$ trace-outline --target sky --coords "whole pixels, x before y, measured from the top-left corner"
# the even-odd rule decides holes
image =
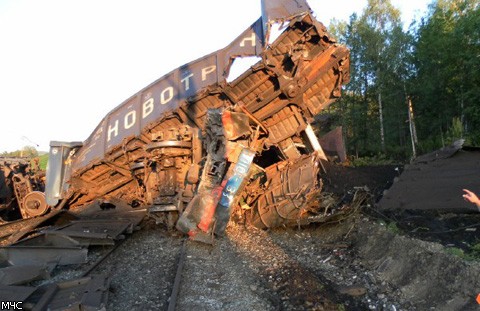
[[[143,88],[177,67],[227,46],[261,15],[260,0],[180,0],[174,1],[136,0],[0,0],[0,152],[18,150],[28,145],[42,151],[48,151],[50,141],[85,141],[106,114]],[[328,25],[332,18],[346,21],[353,12],[361,13],[368,0],[309,0],[309,4],[318,20]],[[391,0],[392,4],[401,10],[403,23],[408,26],[413,19],[423,16],[431,0]]]

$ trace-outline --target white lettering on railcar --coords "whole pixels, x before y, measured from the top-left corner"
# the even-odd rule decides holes
[[[250,37],[248,37],[244,38],[240,43],[240,47],[245,47],[245,43],[248,41],[252,42],[251,43],[251,46],[256,46],[256,35],[254,31]]]
[[[153,112],[154,104],[154,100],[153,98],[149,98],[148,100],[143,103],[142,115],[142,119],[144,119]]]
[[[209,66],[209,67],[202,68],[202,81],[205,81],[206,79],[207,74],[209,74],[215,71],[216,71],[216,67],[214,64],[213,66]]]
[[[184,83],[185,87],[185,91],[188,91],[190,87],[190,78],[194,76],[194,74],[191,74],[185,77],[186,78],[181,79],[181,82]]]
[[[163,105],[167,104],[173,97],[174,91],[173,86],[172,88],[171,86],[166,88],[161,92],[160,99],[160,103]],[[168,91],[168,96],[166,99],[165,95]]]
[[[125,129],[128,129],[132,127],[136,122],[136,111],[134,110],[126,114],[124,118],[124,125]]]
[[[122,128],[126,130],[131,128],[137,123],[136,110],[129,110],[122,118],[121,116],[117,119],[113,121],[108,125],[107,138],[107,142],[119,135],[119,128],[120,124],[119,120],[123,120]],[[167,86],[162,90],[158,99],[160,105],[166,105],[175,98],[175,90],[173,86]],[[155,110],[155,99],[152,96],[142,103],[141,112],[141,120],[146,118]],[[201,78],[202,81],[206,81],[209,74],[216,72],[217,66],[213,65],[202,68],[200,72]],[[191,80],[195,75],[194,73],[190,73],[185,77],[180,80],[180,84],[183,85],[184,90],[187,91],[191,88]],[[240,43],[244,45],[243,41],[248,41],[252,40],[252,46],[255,46],[255,32],[251,38],[246,38]],[[151,96],[149,92],[147,96]]]
[[[114,136],[117,136],[118,134],[118,126],[119,122],[117,119],[114,124],[113,129],[111,125],[108,126],[108,134],[107,141],[110,141],[112,132],[114,132]]]

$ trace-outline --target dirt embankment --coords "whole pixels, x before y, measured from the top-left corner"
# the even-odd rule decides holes
[[[429,242],[394,233],[382,226],[366,222],[358,228],[354,244],[358,255],[356,262],[367,270],[372,271],[379,280],[391,285],[393,291],[392,294],[413,307],[417,310],[425,310],[433,308],[437,310],[478,310],[478,305],[475,301],[476,296],[480,293],[480,265],[478,261],[467,261],[458,256],[449,253],[447,247],[435,242]]]

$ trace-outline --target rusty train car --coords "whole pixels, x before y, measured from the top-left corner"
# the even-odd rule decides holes
[[[32,159],[20,157],[0,157],[0,222],[8,221],[14,219],[21,218],[29,218],[39,216],[48,212],[49,208],[46,202],[44,191],[44,182],[43,180],[44,172],[39,169],[38,164],[38,158]]]
[[[223,232],[228,221],[234,214],[261,228],[315,221],[322,213],[318,199],[322,186],[322,162],[327,159],[311,125],[313,118],[341,96],[341,86],[349,81],[349,50],[344,46],[336,43],[324,26],[313,17],[311,10],[305,0],[262,0],[262,16],[225,48],[184,65],[160,78],[131,97],[111,111],[84,142],[51,142],[46,191],[47,202],[51,207],[75,209],[97,202],[121,201],[135,207],[149,208],[150,214],[196,239],[204,239]],[[226,81],[235,58],[258,56],[258,61],[233,81]],[[272,27],[283,26],[277,38],[272,38]]]

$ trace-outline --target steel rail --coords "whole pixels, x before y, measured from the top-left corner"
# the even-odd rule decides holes
[[[186,238],[183,242],[182,247],[180,253],[176,274],[172,290],[170,297],[167,311],[175,311],[177,299],[180,288],[181,279],[185,261],[186,253],[186,246],[187,242]]]

